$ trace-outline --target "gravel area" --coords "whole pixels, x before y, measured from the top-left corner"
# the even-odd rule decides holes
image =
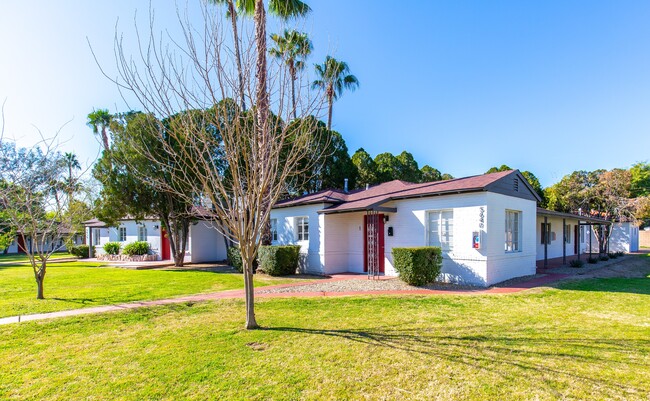
[[[307,292],[348,292],[352,291],[357,292],[384,291],[429,289],[432,290],[476,290],[484,288],[474,286],[442,283],[435,283],[420,287],[408,285],[397,278],[374,280],[362,278],[351,278],[351,279],[332,281],[319,282],[297,286],[269,289],[261,289],[258,293],[284,293]]]
[[[582,267],[576,268],[568,266],[549,269],[546,271],[556,274],[584,275],[591,272],[602,269],[609,266],[632,261],[629,259],[639,259],[633,255],[627,255],[604,261],[599,261],[594,264],[590,264],[586,261],[586,257],[582,259],[584,263]]]

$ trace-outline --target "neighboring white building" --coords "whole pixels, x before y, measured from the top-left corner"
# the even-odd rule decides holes
[[[639,229],[638,225],[632,222],[627,221],[625,222],[616,222],[612,223],[612,232],[609,239],[609,252],[623,252],[627,253],[632,252],[638,252],[639,248]]]
[[[165,235],[160,220],[150,219],[139,220],[127,219],[120,220],[119,225],[115,227],[109,227],[104,223],[96,219],[85,222],[88,245],[94,245],[96,254],[100,255],[104,253],[103,246],[108,242],[119,242],[125,245],[132,242],[145,241],[149,243],[152,251],[161,260],[171,260],[171,246],[168,239]],[[212,222],[200,220],[190,225],[189,236],[185,256],[185,262],[192,263],[223,261],[227,258],[225,241],[223,235],[214,227]]]
[[[32,249],[31,239],[27,236],[24,240],[20,235],[17,235],[14,240],[9,246],[5,252],[11,254],[20,253],[24,253],[25,249]],[[48,252],[66,252],[67,248],[64,239],[58,238],[53,240],[48,238],[44,245]],[[80,245],[84,243],[83,235],[75,235],[72,239],[74,245]]]
[[[516,277],[536,274],[536,206],[540,199],[518,170],[503,172],[437,182],[414,184],[397,180],[360,190],[349,192],[329,190],[277,203],[271,213],[274,244],[297,244],[301,246],[301,270],[308,273],[327,274],[350,272],[361,273],[374,268],[387,275],[396,275],[393,264],[392,247],[441,246],[443,253],[442,280],[486,286]]]

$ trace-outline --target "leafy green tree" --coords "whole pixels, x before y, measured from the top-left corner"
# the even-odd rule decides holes
[[[396,179],[399,171],[400,165],[399,160],[393,155],[389,152],[385,152],[377,155],[374,160],[375,164],[377,167],[377,177],[378,183],[382,183],[390,181]]]
[[[357,177],[356,185],[351,188],[363,188],[369,185],[373,185],[378,182],[377,173],[377,166],[375,162],[372,158],[363,148],[359,148],[350,159],[357,170]]]
[[[107,151],[109,150],[109,131],[114,119],[113,115],[106,109],[98,109],[88,114],[88,120],[87,125],[93,129],[93,133],[100,136],[104,150]]]
[[[640,162],[635,164],[629,169],[631,176],[631,193],[632,197],[650,196],[650,163],[646,162]]]
[[[169,138],[165,131],[177,116],[165,121],[160,121],[151,115],[143,113],[134,113],[125,118],[126,124],[113,133],[111,149],[98,160],[92,174],[102,185],[100,197],[96,203],[96,216],[112,226],[121,218],[128,215],[133,217],[137,220],[156,215],[161,221],[167,232],[175,265],[183,266],[190,224],[192,220],[192,204],[184,198],[177,196],[175,191],[188,193],[192,192],[184,180],[190,179],[191,175],[180,175],[171,169],[172,163],[168,169],[153,163],[143,154],[148,154],[163,160],[168,157],[165,149],[168,145],[181,151],[182,143]]]
[[[444,173],[443,175],[442,173],[441,180],[450,180],[454,179],[454,175],[453,177],[452,175],[448,173]]]
[[[421,182],[433,182],[442,180],[442,175],[440,171],[428,165],[426,165],[421,168],[420,172],[421,176]]]
[[[396,178],[407,182],[417,183],[422,181],[422,174],[418,166],[418,164],[411,153],[404,151],[400,154],[396,158],[398,162]]]
[[[351,74],[347,63],[338,60],[328,55],[324,63],[315,65],[315,70],[318,77],[312,84],[312,88],[323,90],[326,95],[328,103],[328,121],[327,128],[331,131],[332,121],[333,102],[343,95],[344,90],[348,90],[352,91],[359,87],[359,82],[357,78]]]
[[[275,34],[271,35],[271,40],[275,43],[275,47],[270,49],[270,54],[275,57],[284,61],[290,74],[291,80],[292,113],[294,118],[296,118],[297,109],[295,89],[295,84],[298,77],[297,73],[305,67],[304,59],[311,53],[313,46],[306,33],[301,33],[294,30],[285,30],[283,35]]]
[[[345,141],[338,132],[328,130],[322,121],[318,121],[311,116],[300,122],[299,126],[311,128],[313,149],[309,156],[309,160],[304,160],[304,165],[309,167],[298,177],[299,181],[295,196],[304,193],[311,193],[326,189],[342,188],[347,177],[349,188],[355,188],[357,177],[357,169],[350,158]]]
[[[71,152],[66,152],[63,156],[62,162],[67,169],[68,173],[64,185],[65,185],[68,198],[68,205],[71,205],[73,198],[74,193],[80,189],[77,181],[78,181],[74,174],[74,170],[81,170],[81,166],[76,155]]]

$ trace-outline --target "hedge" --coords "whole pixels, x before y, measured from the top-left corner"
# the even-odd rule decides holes
[[[258,261],[259,265],[258,270],[272,276],[279,276],[295,274],[298,266],[300,246],[296,245],[285,245],[281,246],[261,246],[258,251]]]
[[[106,254],[113,255],[118,255],[121,247],[121,243],[119,242],[106,242],[108,243],[104,244],[103,248]]]
[[[123,250],[123,254],[131,256],[136,255],[145,255],[149,253],[151,249],[149,243],[145,241],[137,241],[128,244],[124,246]]]
[[[69,249],[69,253],[80,258],[88,258],[89,256],[89,246],[87,245],[80,245],[78,246],[73,246]]]
[[[437,247],[413,247],[411,248],[393,248],[392,252],[393,256],[395,269],[399,274],[400,279],[411,285],[420,286],[434,282],[441,272],[442,262],[442,257],[441,248]]]
[[[243,272],[243,264],[240,251],[238,247],[232,246],[227,248],[227,254],[228,264],[233,267],[239,272]]]

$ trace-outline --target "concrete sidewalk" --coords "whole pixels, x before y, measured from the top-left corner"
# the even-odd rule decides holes
[[[514,293],[541,286],[558,281],[569,276],[565,274],[549,274],[544,276],[500,287],[493,287],[485,289],[451,290],[430,290],[426,289],[410,290],[355,291],[345,292],[301,292],[299,286],[312,285],[313,281],[261,287],[257,288],[255,298],[319,297],[357,296],[368,295],[466,295],[505,294]],[[109,312],[135,309],[139,308],[182,303],[207,301],[223,299],[231,299],[244,298],[244,290],[230,290],[213,293],[192,295],[168,299],[135,302],[86,308],[36,314],[0,318],[0,325],[31,321]],[[331,277],[320,282],[366,279],[366,275],[340,274]],[[289,287],[296,287],[296,292],[268,293],[258,293],[258,291]]]

